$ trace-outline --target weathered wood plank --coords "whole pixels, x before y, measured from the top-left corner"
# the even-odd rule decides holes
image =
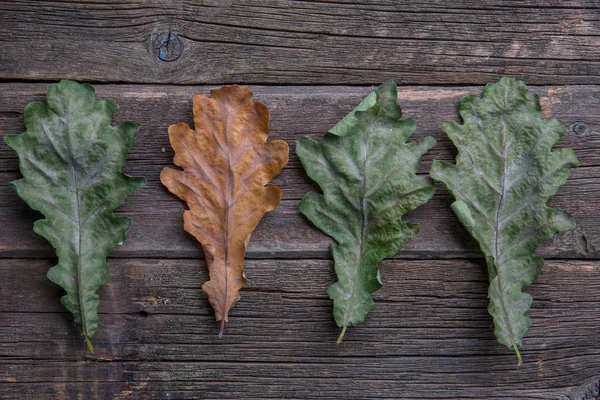
[[[21,0],[0,2],[0,34],[3,50],[0,54],[0,79],[48,80],[62,78],[109,82],[176,83],[352,84],[378,84],[387,79],[394,79],[403,84],[481,84],[504,75],[518,76],[533,84],[600,84],[600,3],[596,1],[535,1],[463,0],[350,2],[332,1],[260,1],[180,0],[167,2],[138,0],[118,1],[47,1]]]
[[[143,123],[136,145],[129,156],[131,161],[160,165],[171,165],[173,154],[166,134],[169,125],[183,121],[192,124],[192,97],[196,94],[209,95],[210,86],[122,85],[95,84],[97,96],[101,98],[113,98],[117,103],[115,123],[132,120]],[[322,134],[353,109],[374,87],[358,87],[250,86],[255,94],[254,99],[264,103],[270,108],[272,137],[285,140],[293,146],[293,141],[300,137],[320,138]],[[559,119],[565,126],[565,136],[559,146],[573,147],[583,162],[582,166],[600,166],[600,116],[597,111],[600,107],[600,86],[560,86],[542,87],[530,86],[530,90],[540,95],[545,116],[552,116]],[[438,140],[438,145],[424,157],[423,173],[428,169],[433,158],[448,160],[453,158],[455,154],[449,141],[441,130],[441,123],[459,119],[457,111],[460,99],[467,94],[481,94],[483,86],[453,87],[411,87],[399,87],[399,101],[406,117],[417,118],[417,131],[414,138],[432,136]],[[0,135],[24,132],[23,109],[30,101],[41,101],[45,100],[46,84],[0,83]],[[12,171],[17,169],[14,153],[3,144],[0,148],[0,171]],[[292,157],[288,168],[300,167],[296,157]]]
[[[487,311],[487,279],[483,263],[465,260],[385,261],[382,268],[383,288],[375,294],[376,306],[364,325],[351,328],[342,346],[334,343],[339,329],[333,324],[326,288],[334,279],[330,260],[256,260],[245,263],[249,282],[233,311],[223,339],[217,339],[218,324],[200,287],[208,275],[203,261],[196,260],[111,259],[109,265],[114,275],[101,290],[101,326],[94,340],[96,353],[90,356],[72,323],[72,317],[59,306],[60,289],[48,282],[43,275],[53,262],[44,260],[0,260],[0,355],[0,390],[4,398],[37,398],[46,393],[52,398],[98,398],[102,394],[129,393],[133,398],[166,397],[168,393],[175,398],[287,397],[292,398],[465,398],[582,399],[585,391],[597,393],[600,372],[598,332],[600,328],[600,261],[548,261],[537,283],[527,289],[535,298],[530,314],[534,324],[524,339],[524,366],[517,370],[513,354],[495,341]]]
[[[386,366],[390,371],[389,363],[377,363],[376,372],[379,377],[367,378],[360,372],[371,366],[362,359],[357,359],[355,363],[343,366],[323,363],[284,363],[280,364],[248,363],[193,363],[157,362],[134,363],[130,362],[77,364],[77,373],[73,364],[61,362],[41,366],[34,361],[18,361],[13,364],[12,369],[15,373],[32,372],[44,377],[56,377],[57,370],[71,371],[74,382],[59,381],[50,383],[40,382],[6,384],[6,400],[20,400],[24,398],[79,399],[155,399],[230,399],[234,398],[251,399],[279,398],[295,399],[375,399],[389,398],[406,400],[441,399],[464,399],[491,400],[495,399],[596,400],[599,392],[597,379],[593,378],[578,383],[574,386],[566,386],[558,382],[548,386],[543,383],[532,384],[526,378],[514,383],[491,386],[480,386],[481,379],[486,377],[485,373],[474,371],[457,374],[453,382],[440,381],[429,384],[422,382],[431,373],[417,368],[431,365],[414,362],[406,362],[407,366],[416,368],[415,372],[393,375],[386,371]],[[117,376],[126,375],[129,382],[98,382],[97,376]],[[455,369],[456,363],[446,362],[443,370],[431,371],[440,377]],[[547,366],[558,370],[562,369],[558,361],[548,361]],[[472,367],[481,369],[482,364],[474,362]],[[507,375],[506,371],[499,371],[498,376]],[[90,380],[82,384],[83,376]],[[465,362],[473,361],[466,357]]]
[[[134,120],[141,122],[143,126],[126,168],[127,173],[147,176],[150,185],[134,195],[119,212],[133,217],[134,222],[125,244],[114,250],[113,257],[197,257],[201,255],[200,246],[182,230],[182,203],[163,188],[158,179],[160,169],[172,164],[173,153],[168,143],[167,126],[185,120],[191,124],[191,98],[196,93],[207,93],[208,87],[180,87],[128,85],[97,85],[99,97],[116,99],[118,105],[116,121]],[[284,199],[279,207],[265,217],[252,237],[248,252],[250,258],[274,257],[279,258],[328,257],[331,240],[311,226],[297,208],[298,201],[307,191],[317,189],[305,175],[293,151],[295,139],[301,137],[319,137],[358,103],[371,88],[357,87],[263,87],[254,87],[256,98],[270,106],[272,137],[286,140],[292,147],[290,163],[275,181],[284,191]],[[583,167],[574,171],[571,178],[551,203],[562,207],[577,218],[578,228],[560,235],[540,247],[539,253],[545,257],[566,258],[600,257],[600,216],[597,212],[600,200],[600,86],[568,86],[564,87],[533,87],[541,95],[546,114],[558,117],[566,126],[566,134],[558,147],[567,146],[575,148]],[[432,201],[407,217],[422,224],[422,234],[404,246],[398,257],[433,258],[454,257],[480,257],[478,246],[466,233],[449,208],[452,199],[441,187]],[[27,207],[8,186],[8,182],[19,177],[16,156],[6,145],[0,145],[0,257],[48,257],[54,255],[50,246],[32,231],[32,222],[39,217]],[[399,89],[399,98],[407,116],[416,117],[418,121],[417,139],[430,135],[438,140],[437,146],[425,156],[422,172],[427,172],[433,158],[451,160],[456,153],[440,127],[443,122],[457,119],[457,103],[464,94],[481,92],[481,87],[454,88],[440,87],[408,87]],[[33,100],[44,100],[45,85],[34,84],[0,83],[0,135],[23,132],[22,112],[24,105]]]

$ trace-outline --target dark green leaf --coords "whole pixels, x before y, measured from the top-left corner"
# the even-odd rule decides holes
[[[20,135],[6,135],[5,142],[18,153],[20,169],[24,177],[12,183],[18,194],[32,208],[41,212],[46,218],[35,222],[34,231],[48,240],[55,247],[58,257],[58,264],[49,270],[47,276],[50,280],[64,288],[67,293],[61,299],[62,304],[74,315],[75,321],[81,328],[89,349],[93,351],[90,340],[98,326],[97,308],[99,300],[96,290],[107,281],[109,276],[106,258],[110,250],[124,239],[132,220],[125,217],[116,217],[113,212],[132,192],[145,185],[146,179],[124,175],[121,171],[140,124],[127,122],[115,127],[110,126],[114,111],[114,101],[96,101],[93,86],[69,81],[62,81],[48,86],[47,103],[34,102],[27,105],[24,114],[27,131]]]
[[[308,193],[300,202],[300,209],[318,228],[336,240],[337,244],[332,247],[338,281],[329,288],[328,293],[334,301],[334,319],[342,329],[338,343],[342,338],[347,326],[362,323],[374,304],[370,294],[381,287],[378,264],[381,260],[397,253],[401,246],[420,232],[418,224],[401,221],[402,216],[425,203],[434,195],[434,185],[430,178],[416,175],[420,165],[421,156],[435,144],[435,140],[429,137],[420,141],[405,143],[415,130],[415,119],[401,119],[401,109],[397,103],[397,91],[395,83],[390,80],[372,93],[352,112],[326,134],[321,142],[307,139],[297,140],[296,151],[308,175],[319,184],[324,194],[314,192]]]
[[[444,124],[443,128],[458,149],[456,165],[435,160],[431,169],[431,176],[444,184],[456,200],[451,206],[461,222],[479,243],[487,262],[490,282],[488,311],[493,316],[497,340],[516,352],[520,366],[521,358],[518,347],[522,345],[522,338],[532,321],[525,314],[532,304],[532,295],[520,292],[523,287],[534,282],[543,264],[543,258],[533,255],[537,246],[558,232],[572,229],[575,225],[574,219],[560,209],[547,207],[546,202],[568,178],[571,168],[580,165],[572,149],[551,150],[552,146],[562,137],[564,128],[556,119],[542,119],[538,95],[527,94],[527,87],[523,82],[503,77],[498,83],[487,84],[482,98],[471,95],[465,96],[460,105],[460,114],[464,122],[460,125],[454,122]]]

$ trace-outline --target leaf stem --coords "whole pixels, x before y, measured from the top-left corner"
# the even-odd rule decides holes
[[[87,335],[84,332],[84,335],[85,341],[89,351],[93,354],[94,353],[94,349],[92,344]]]
[[[340,334],[336,342],[338,344],[340,344],[342,341],[346,331],[347,327],[347,325],[344,325]]]
[[[225,323],[225,319],[222,319],[221,322],[220,329],[218,337],[221,338],[222,338],[224,331]]]
[[[518,361],[518,367],[521,367],[522,363],[522,358],[517,346],[515,344],[513,347],[515,351]]]

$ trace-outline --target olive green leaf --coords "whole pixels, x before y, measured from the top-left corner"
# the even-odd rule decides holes
[[[370,294],[381,287],[378,264],[383,259],[396,254],[402,245],[419,234],[419,224],[401,221],[401,217],[428,201],[434,195],[434,184],[430,178],[416,175],[420,166],[421,156],[435,145],[435,140],[429,137],[419,141],[406,142],[416,129],[415,119],[401,119],[402,111],[397,102],[397,90],[394,81],[389,81],[375,90],[354,110],[326,134],[321,142],[308,139],[297,140],[296,151],[308,176],[318,183],[323,193],[309,192],[301,201],[300,210],[317,227],[338,242],[331,247],[338,281],[329,287],[328,293],[334,304],[334,316],[336,323],[343,329],[337,343],[341,341],[348,326],[362,323],[374,304]]]
[[[487,84],[482,98],[469,94],[461,100],[460,111],[463,125],[452,122],[444,124],[443,128],[459,151],[454,165],[435,160],[430,173],[434,179],[442,182],[455,199],[452,208],[463,225],[479,243],[487,262],[489,277],[489,312],[494,320],[496,336],[499,342],[514,350],[521,366],[521,356],[518,349],[522,344],[522,338],[532,321],[525,314],[532,304],[532,295],[520,292],[523,287],[534,282],[543,266],[543,258],[533,255],[537,246],[557,233],[574,228],[574,219],[560,209],[547,207],[546,203],[566,181],[572,168],[580,165],[572,149],[550,150],[562,136],[565,128],[555,119],[542,119],[539,96],[528,93],[524,82],[509,78],[502,78],[499,82]]]
[[[41,212],[46,218],[34,222],[34,231],[48,240],[56,250],[59,263],[48,271],[47,278],[64,288],[66,292],[60,302],[74,315],[76,324],[80,326],[89,350],[94,352],[90,340],[98,326],[97,309],[100,297],[94,292],[108,280],[109,274],[106,258],[110,250],[125,239],[125,235],[131,223],[130,218],[114,216],[113,210],[121,204],[127,196],[147,183],[144,178],[128,176],[120,172],[139,128],[139,123],[126,122],[114,128],[110,125],[114,111],[114,101],[96,101],[93,86],[70,81],[63,81],[48,86],[47,103],[33,102],[25,106],[24,117],[27,131],[19,135],[6,135],[5,142],[18,153],[20,169],[24,178],[11,182],[18,194],[32,208]]]

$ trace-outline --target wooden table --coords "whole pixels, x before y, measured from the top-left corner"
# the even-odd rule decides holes
[[[40,217],[21,201],[7,183],[19,177],[16,155],[4,144],[0,145],[0,399],[212,399],[217,398],[598,399],[600,375],[600,1],[385,0],[371,1],[102,0],[42,1],[4,0],[0,4],[0,135],[24,132],[23,107],[30,101],[44,99],[47,84],[65,78],[94,83],[99,97],[117,100],[116,123],[132,120],[143,124],[125,171],[147,177],[149,183],[118,210],[135,220],[125,243],[110,254],[111,279],[100,291],[100,328],[94,338],[96,353],[90,355],[69,314],[58,301],[63,292],[44,277],[56,260],[52,247],[32,231],[32,223]],[[482,254],[448,207],[453,200],[440,186],[433,200],[406,218],[421,223],[423,234],[405,245],[398,255],[382,263],[383,288],[374,295],[376,306],[364,325],[349,329],[342,345],[334,344],[340,330],[334,325],[326,289],[335,279],[328,248],[332,241],[310,225],[297,208],[300,197],[316,188],[305,175],[294,153],[294,140],[301,137],[318,138],[346,114],[375,86],[391,78],[399,84],[399,101],[406,115],[418,118],[417,139],[431,134],[439,144],[425,156],[422,172],[428,172],[432,159],[453,160],[456,151],[440,128],[443,122],[458,119],[457,104],[466,93],[481,93],[484,84],[505,75],[521,78],[541,97],[545,115],[557,117],[565,126],[565,136],[558,147],[574,147],[581,164],[550,204],[562,207],[576,218],[578,226],[538,248],[547,263],[537,283],[525,289],[535,297],[530,314],[534,324],[524,339],[524,365],[517,370],[514,354],[496,342],[487,310],[487,278]],[[166,127],[182,121],[192,124],[191,96],[230,83],[247,84],[270,109],[272,137],[286,140],[291,146],[290,163],[274,182],[285,191],[281,205],[263,219],[252,237],[245,265],[248,280],[222,339],[217,339],[218,325],[201,286],[208,276],[199,245],[181,229],[183,204],[159,183],[159,171],[173,162]]]

